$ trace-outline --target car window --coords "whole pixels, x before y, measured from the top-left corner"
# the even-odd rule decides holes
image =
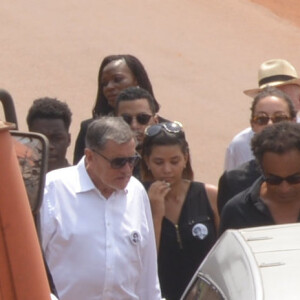
[[[47,141],[41,134],[33,133],[25,133],[18,131],[10,131],[13,138],[14,145],[16,152],[20,168],[26,189],[30,204],[32,212],[35,214],[39,210],[41,203],[43,195],[44,182],[46,171],[47,156],[47,152],[48,148]]]
[[[226,299],[221,293],[215,285],[207,279],[203,277],[199,274],[195,279],[189,290],[187,291],[185,296],[184,296],[183,300],[226,300]]]

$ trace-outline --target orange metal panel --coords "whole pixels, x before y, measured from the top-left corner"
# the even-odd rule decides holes
[[[33,300],[50,299],[50,291],[39,244],[30,207],[22,177],[20,171],[12,139],[8,130],[10,128],[1,122],[0,127],[0,143],[1,147],[0,164],[0,263],[0,300]]]

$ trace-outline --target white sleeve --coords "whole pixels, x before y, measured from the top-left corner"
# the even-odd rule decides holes
[[[144,208],[145,206],[147,221],[149,225],[149,237],[148,244],[145,248],[143,255],[143,271],[141,275],[138,288],[139,290],[140,299],[150,300],[154,300],[161,299],[161,295],[159,282],[158,278],[157,257],[154,229],[149,199],[146,191],[144,191],[143,196]]]
[[[54,207],[53,202],[55,198],[54,189],[54,185],[50,184],[52,183],[46,183],[44,190],[44,195],[42,204],[40,210],[40,220],[41,240],[42,248],[46,256],[48,244],[55,231],[54,212]]]
[[[224,171],[228,171],[232,169],[234,169],[235,164],[234,161],[234,156],[232,146],[232,142],[231,142],[226,149],[225,158],[224,167]]]
[[[250,127],[242,131],[236,135],[228,146],[226,150],[224,167],[225,171],[229,171],[238,167],[242,164],[253,159],[254,158],[252,153],[251,146],[251,140],[254,134],[254,133]]]

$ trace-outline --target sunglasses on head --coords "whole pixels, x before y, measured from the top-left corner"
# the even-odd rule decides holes
[[[138,154],[133,155],[135,156],[127,157],[119,157],[112,159],[110,159],[105,156],[99,152],[98,153],[95,149],[91,150],[103,158],[110,163],[111,168],[114,169],[119,169],[123,167],[128,163],[130,167],[132,167],[136,166],[136,165],[140,159],[140,155]]]
[[[285,177],[275,176],[277,175],[264,176],[264,178],[265,182],[271,185],[279,185],[284,181],[285,181],[289,184],[299,184],[300,182],[300,174],[295,174]]]
[[[161,132],[163,130],[164,130],[170,133],[177,133],[182,131],[183,129],[183,127],[181,123],[176,121],[172,122],[165,122],[149,126],[145,129],[145,135],[150,136],[154,136]]]
[[[266,114],[259,115],[252,118],[252,122],[259,125],[267,125],[271,119],[272,123],[277,123],[279,122],[291,120],[292,119],[288,116],[284,114],[280,113],[281,114],[274,114],[273,116],[269,116]]]
[[[122,116],[125,122],[131,125],[132,122],[134,118],[135,118],[138,123],[142,125],[144,125],[148,124],[152,116],[153,115],[151,115],[144,113],[140,113],[135,116],[132,116],[127,114],[123,114]]]

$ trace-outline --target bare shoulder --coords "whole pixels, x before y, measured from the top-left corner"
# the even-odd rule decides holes
[[[205,183],[204,186],[205,184],[205,188],[208,196],[210,200],[217,197],[217,193],[218,191],[217,186],[210,184]]]
[[[215,216],[215,223],[217,229],[219,225],[219,216],[217,206],[217,194],[218,190],[216,186],[211,184],[205,184],[205,187],[207,195],[211,205],[213,211]]]

